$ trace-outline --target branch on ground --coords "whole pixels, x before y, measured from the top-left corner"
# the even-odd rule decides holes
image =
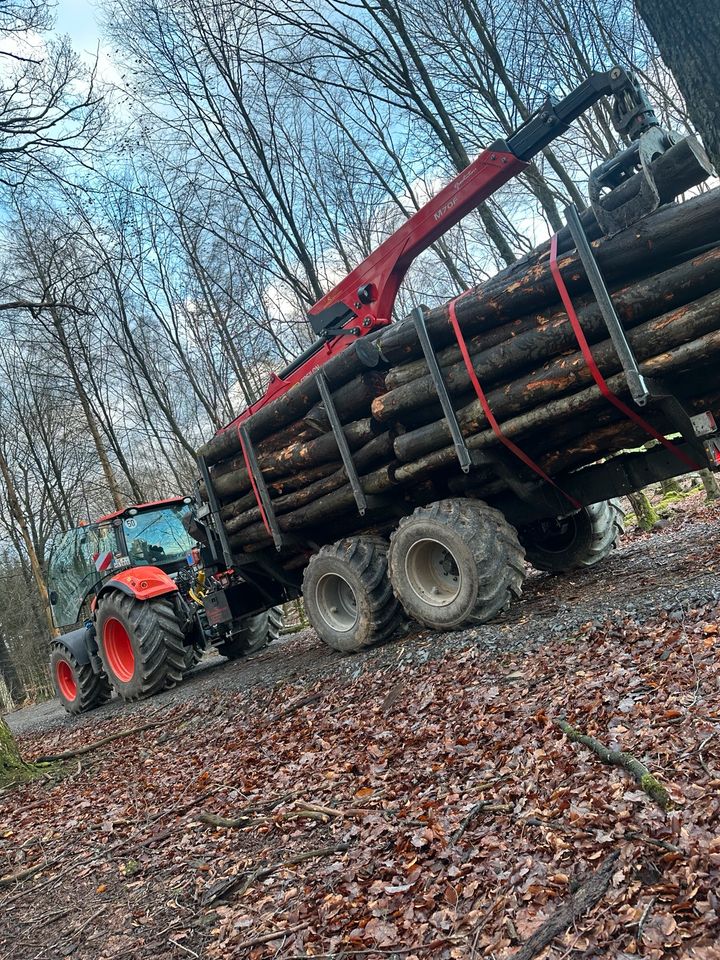
[[[579,743],[589,748],[600,758],[603,763],[621,767],[633,776],[642,790],[664,811],[672,810],[675,806],[666,788],[653,776],[645,765],[626,751],[611,750],[594,737],[583,734],[562,718],[554,721],[570,741]]]

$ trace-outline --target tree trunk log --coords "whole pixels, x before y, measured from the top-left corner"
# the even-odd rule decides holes
[[[502,327],[503,339],[494,347],[476,352],[473,358],[473,367],[483,387],[511,378],[519,372],[577,346],[577,341],[564,309],[557,309],[552,314],[535,316],[518,321],[526,329]],[[617,291],[613,295],[613,301],[617,312],[626,327],[630,328],[675,306],[682,306],[720,287],[720,246],[700,256]],[[404,412],[422,406],[434,392],[433,380],[428,374],[374,399],[372,406],[373,416],[380,422],[401,418]],[[607,337],[607,328],[598,304],[592,300],[577,311],[585,335],[591,344]],[[463,361],[445,368],[443,378],[451,397],[471,390],[470,377]]]
[[[594,381],[581,351],[550,361],[541,369],[489,392],[486,399],[494,415],[499,418],[515,415],[581,389]],[[695,340],[717,327],[720,310],[720,291],[716,290],[698,300],[659,317],[646,322],[628,332],[627,337],[639,361],[655,356],[684,342]],[[402,462],[414,461],[448,443],[451,439],[448,422],[444,419],[398,437],[394,445],[396,456]],[[466,407],[458,411],[457,417],[465,435],[476,434],[488,425],[479,400],[475,400]],[[593,354],[596,364],[606,378],[620,370],[621,366],[612,341],[606,340],[594,347]]]

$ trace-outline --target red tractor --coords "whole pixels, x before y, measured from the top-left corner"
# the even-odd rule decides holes
[[[50,600],[56,625],[61,628],[83,624],[51,640],[51,668],[58,695],[68,712],[76,714],[108,701],[114,689],[123,700],[134,700],[154,694],[179,682],[197,663],[206,647],[212,646],[229,659],[241,658],[262,648],[278,636],[281,623],[281,608],[250,604],[240,617],[214,624],[205,607],[206,589],[200,549],[189,532],[194,515],[192,498],[177,498],[129,507],[68,531],[54,546],[49,563]]]

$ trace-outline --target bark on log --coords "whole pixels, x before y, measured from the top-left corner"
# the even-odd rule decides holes
[[[302,381],[255,413],[246,421],[249,435],[252,441],[256,443],[303,416],[311,406],[320,399],[314,376],[307,376]],[[377,345],[369,336],[360,343],[354,344],[324,363],[321,369],[331,389],[336,390],[356,376],[359,369],[377,367],[380,357]],[[209,465],[219,462],[239,449],[235,422],[200,448],[198,453],[206,458]]]
[[[665,262],[686,250],[720,241],[720,187],[682,204],[665,206],[621,233],[593,242],[594,253],[607,282],[614,284],[643,272],[651,264],[660,270]],[[549,267],[549,255],[545,253],[506,269],[482,285],[462,295],[456,302],[456,315],[466,337],[535,310],[541,310],[558,300],[557,289]],[[378,345],[385,360],[393,364],[417,357],[421,352],[414,326],[406,322],[390,326],[379,339]],[[558,266],[571,296],[576,297],[588,289],[587,279],[576,252],[559,256]],[[437,350],[453,340],[447,304],[429,312],[426,318],[428,333]]]
[[[268,489],[271,499],[290,493],[334,473],[338,468],[336,462],[322,465],[304,472],[280,479],[268,484]],[[247,494],[222,506],[220,512],[222,520],[227,520],[256,505],[256,497],[254,491],[250,490]]]
[[[259,465],[266,481],[291,474],[297,470],[302,470],[332,462],[339,462],[340,458],[336,438],[331,432],[308,442],[301,441],[278,451],[271,452],[258,458]],[[248,490],[250,486],[250,478],[242,455],[232,460],[233,470],[213,479],[213,485],[218,496],[224,500]],[[376,432],[376,426],[369,417],[344,426],[343,432],[351,450],[356,449],[370,440]]]
[[[502,423],[503,434],[511,440],[552,426],[561,420],[590,412],[608,403],[597,386],[593,385],[577,393],[551,402]],[[720,353],[720,330],[715,330],[697,340],[652,357],[640,364],[640,368],[644,375],[652,377],[668,377],[694,370],[700,375],[703,364],[711,365],[716,364]],[[415,461],[398,466],[395,471],[395,480],[400,483],[406,483],[419,477],[423,477],[454,462],[456,456],[454,446],[447,446],[422,457]],[[500,442],[490,428],[470,437],[466,442],[469,449],[482,449]],[[628,388],[625,375],[621,373],[606,379],[610,390],[622,397]]]
[[[553,942],[555,938],[575,924],[576,920],[596,906],[607,892],[616,868],[619,852],[615,851],[608,855],[597,870],[583,879],[582,883],[575,891],[525,942],[520,949],[510,956],[509,960],[532,960]]]
[[[472,365],[483,387],[513,377],[519,372],[577,346],[576,338],[564,310],[557,309],[551,313],[518,321],[525,329],[501,327],[496,331],[504,334],[500,343],[493,347],[475,352]],[[675,306],[682,306],[720,287],[720,246],[702,255],[614,292],[613,301],[618,314],[626,327],[630,328]],[[433,379],[428,375],[389,391],[372,402],[372,415],[381,422],[401,418],[404,412],[425,404],[434,391]],[[577,311],[584,333],[591,344],[607,336],[607,328],[598,303],[592,300]],[[442,373],[450,396],[456,396],[471,389],[470,379],[463,361],[448,366]],[[483,341],[482,336],[472,342],[476,346]]]
[[[514,415],[580,389],[593,382],[592,375],[580,350],[547,363],[541,369],[489,392],[487,398],[490,408],[498,419]],[[638,359],[643,360],[704,335],[717,326],[720,313],[720,291],[715,290],[700,299],[642,324],[628,332],[627,337]],[[444,419],[398,437],[394,445],[396,456],[402,462],[410,462],[436,450],[451,440],[449,426]],[[488,423],[478,399],[457,412],[457,417],[465,435],[472,435],[484,429]],[[593,355],[601,372],[607,377],[619,372],[621,365],[612,342],[608,339],[594,346]]]
[[[346,485],[294,512],[278,517],[278,525],[283,532],[289,532],[304,527],[311,527],[320,523],[324,524],[351,510],[356,509],[354,497],[350,485]],[[381,494],[394,486],[393,467],[389,465],[380,468],[360,478],[361,486],[366,494]],[[262,523],[258,523],[244,529],[241,534],[230,538],[230,544],[233,550],[241,550],[246,545],[270,539]]]
[[[341,467],[332,474],[313,483],[308,484],[293,492],[273,500],[273,508],[277,514],[290,512],[327,494],[347,483],[348,479],[345,469]],[[374,463],[391,460],[393,456],[393,434],[388,432],[373,439],[354,455],[353,460],[356,470],[361,473]],[[236,514],[233,518],[226,521],[227,534],[233,534],[243,528],[261,519],[260,509],[255,506]]]

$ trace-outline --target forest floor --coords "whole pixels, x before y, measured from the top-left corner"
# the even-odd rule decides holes
[[[42,779],[0,795],[0,956],[9,960],[149,960],[334,957],[577,959],[595,957],[720,958],[720,508],[695,495],[675,505],[672,516],[650,534],[627,534],[619,550],[599,567],[564,577],[532,574],[522,599],[493,625],[441,636],[421,630],[360,656],[341,657],[324,647],[310,630],[287,639],[244,663],[207,662],[179,688],[137,705],[114,703],[81,718],[66,717],[54,703],[16,712],[7,718],[28,761],[120,733],[128,734],[45,770]],[[652,784],[600,759],[587,745],[569,742],[556,723],[560,719],[643,762],[668,791],[664,810],[649,794]]]

